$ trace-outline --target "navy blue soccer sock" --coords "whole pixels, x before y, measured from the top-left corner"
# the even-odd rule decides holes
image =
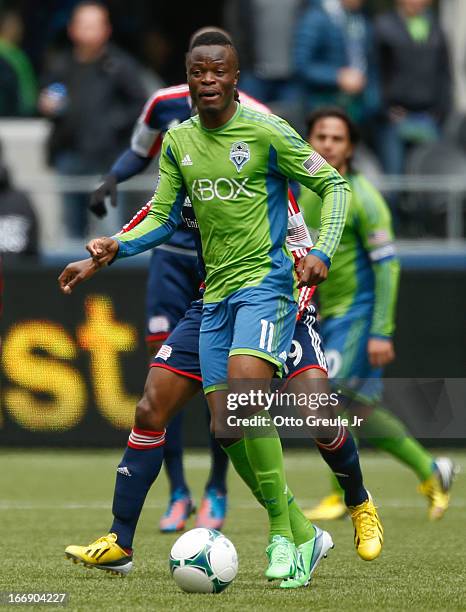
[[[340,426],[337,434],[334,439],[326,439],[320,438],[315,440],[321,456],[333,472],[344,492],[344,498],[347,506],[356,506],[368,499],[368,494],[363,484],[363,478],[359,461],[359,456],[357,447],[351,433],[345,427]]]
[[[189,490],[184,476],[183,459],[183,437],[182,433],[183,413],[179,412],[171,421],[167,428],[166,437],[166,441],[164,449],[164,463],[170,485],[170,489],[172,496],[175,491],[185,492],[189,496]]]
[[[134,428],[129,435],[128,446],[118,467],[112,509],[114,520],[110,531],[117,534],[119,546],[125,549],[131,549],[134,535],[139,518],[147,493],[160,471],[163,459],[165,438],[165,432],[156,432]]]
[[[226,478],[229,460],[228,456],[218,442],[213,433],[210,433],[209,441],[210,445],[211,461],[211,465],[209,477],[204,490],[214,489],[221,494],[226,494]]]

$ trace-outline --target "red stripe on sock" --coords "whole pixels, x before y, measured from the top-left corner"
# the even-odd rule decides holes
[[[339,449],[345,442],[347,438],[347,432],[346,428],[341,426],[339,432],[337,436],[330,444],[326,444],[322,443],[315,439],[316,444],[320,447],[328,451],[333,452]]]
[[[165,435],[165,430],[161,431],[154,431],[139,429],[140,428],[133,427],[132,432],[133,432],[138,435],[146,436],[155,438],[159,438],[161,436]]]

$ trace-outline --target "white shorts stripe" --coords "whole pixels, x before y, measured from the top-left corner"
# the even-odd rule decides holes
[[[328,368],[324,353],[322,349],[322,343],[320,335],[315,331],[314,326],[316,320],[315,316],[309,313],[304,320],[305,325],[306,324],[311,341],[313,347],[316,355],[319,366],[326,370],[329,369]]]

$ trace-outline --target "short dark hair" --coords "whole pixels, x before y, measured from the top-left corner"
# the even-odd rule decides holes
[[[347,127],[350,141],[352,145],[358,144],[360,137],[359,131],[356,125],[345,110],[337,106],[328,106],[319,108],[311,113],[307,118],[306,123],[308,136],[312,131],[316,123],[322,119],[329,118],[337,118],[343,121]]]
[[[210,31],[205,31],[194,37],[189,46],[189,51],[192,51],[195,47],[207,45],[207,46],[211,45],[228,46],[232,48],[236,51],[233,44],[232,40],[224,33],[217,30],[212,30]]]

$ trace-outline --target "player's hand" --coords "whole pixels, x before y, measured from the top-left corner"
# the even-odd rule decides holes
[[[367,348],[369,361],[372,367],[376,368],[383,367],[387,365],[394,360],[395,354],[393,342],[391,339],[375,338],[370,338],[368,341]]]
[[[87,251],[89,252],[94,262],[100,266],[109,264],[115,257],[119,248],[118,242],[112,238],[102,237],[90,241],[86,246]]]
[[[299,282],[298,287],[300,288],[304,286],[313,286],[325,281],[328,275],[328,269],[325,263],[319,258],[311,254],[309,254],[300,260],[296,268],[298,275]]]
[[[111,206],[116,208],[117,202],[117,184],[116,177],[109,173],[91,194],[89,208],[96,216],[100,218],[104,217],[107,213],[105,202],[106,198],[109,197]]]
[[[58,278],[59,287],[64,294],[69,295],[77,284],[92,277],[99,269],[101,267],[91,258],[71,263],[67,265]]]

